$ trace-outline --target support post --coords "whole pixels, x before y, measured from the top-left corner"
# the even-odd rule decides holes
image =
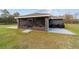
[[[20,28],[20,22],[18,18],[16,19],[17,23],[17,28]]]
[[[49,18],[45,18],[45,31],[48,31],[49,27]]]

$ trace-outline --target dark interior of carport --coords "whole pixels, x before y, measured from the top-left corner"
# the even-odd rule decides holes
[[[49,28],[64,28],[64,23],[63,19],[49,19]]]

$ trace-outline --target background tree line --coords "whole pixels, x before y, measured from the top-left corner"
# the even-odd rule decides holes
[[[16,12],[12,14],[11,15],[7,9],[3,9],[5,10],[0,10],[1,11],[0,20],[0,24],[12,24],[16,23],[16,19],[15,21],[14,17],[20,16],[19,12]]]
[[[64,16],[64,22],[67,23],[79,23],[79,19],[75,16],[77,15],[65,14],[64,14],[63,18]]]

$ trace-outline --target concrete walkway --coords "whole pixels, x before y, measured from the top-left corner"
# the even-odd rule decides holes
[[[64,34],[75,35],[76,35],[76,34],[66,29],[62,28],[49,28],[48,32],[51,32]]]
[[[24,33],[28,33],[32,31],[31,29],[26,29],[21,31]],[[17,29],[17,26],[8,26],[10,27],[6,27],[12,29]]]
[[[31,29],[26,29],[21,32],[25,33],[28,33],[32,31]]]
[[[10,27],[6,27],[12,29],[17,29],[17,26],[8,26]]]

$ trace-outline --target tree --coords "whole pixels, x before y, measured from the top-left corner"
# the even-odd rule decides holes
[[[4,17],[9,17],[10,14],[9,13],[7,9],[3,9],[5,10],[2,10],[2,12],[1,16]]]
[[[19,12],[16,12],[12,15],[15,17],[20,16]]]
[[[4,23],[8,23],[9,18],[8,20],[10,14],[9,13],[7,9],[1,10],[2,14],[1,15],[1,19],[3,22]]]
[[[20,15],[19,12],[16,12],[11,15],[7,9],[3,9],[5,10],[0,10],[2,14],[1,15],[0,19],[0,23],[7,24],[11,24],[16,23],[16,20],[13,18],[16,17]]]
[[[65,23],[73,23],[74,21],[74,16],[69,14],[66,14],[64,15]]]
[[[17,17],[21,15],[20,14],[19,12],[15,12],[14,14],[13,12],[12,18],[13,18],[12,22],[15,23],[16,23],[16,19],[13,17]]]

